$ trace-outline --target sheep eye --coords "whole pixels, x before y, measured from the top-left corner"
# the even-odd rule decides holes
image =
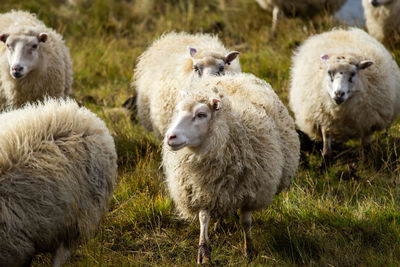
[[[194,71],[198,72],[199,70],[200,72],[200,68],[196,65],[193,66]]]
[[[35,44],[31,46],[33,47],[31,48],[35,49],[39,46],[36,44]]]
[[[200,119],[207,118],[207,114],[203,112],[200,112],[195,116]]]

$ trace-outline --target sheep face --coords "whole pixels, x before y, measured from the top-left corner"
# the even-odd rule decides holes
[[[10,69],[10,75],[15,79],[19,79],[24,77],[33,70],[39,66],[40,62],[40,57],[39,53],[40,47],[40,43],[47,40],[47,33],[41,33],[37,36],[25,35],[16,35],[16,36],[5,34],[0,35],[0,40],[4,42],[7,47],[7,53],[8,61]]]
[[[393,1],[391,0],[369,0],[370,4],[375,7],[378,7],[389,3]]]
[[[373,61],[367,60],[356,63],[353,62],[353,59],[347,59],[347,61],[345,57],[340,56],[336,58],[336,62],[331,64],[327,62],[329,56],[325,55],[321,57],[327,66],[326,81],[327,79],[327,86],[325,87],[333,101],[338,105],[344,103],[355,92],[362,87],[356,85],[359,81],[358,77],[359,71],[367,68],[373,64]]]
[[[201,145],[206,138],[210,125],[213,113],[219,110],[221,106],[220,100],[215,98],[211,98],[208,103],[204,103],[188,100],[184,100],[177,105],[177,115],[166,134],[165,141],[170,149],[176,151],[186,147],[197,147]]]
[[[230,65],[233,60],[240,54],[236,51],[230,52],[224,56],[219,55],[215,53],[206,53],[208,52],[198,53],[195,48],[188,47],[190,55],[192,59],[193,63],[193,70],[195,74],[199,77],[206,75],[215,75],[217,76],[224,75],[226,70],[226,65]]]

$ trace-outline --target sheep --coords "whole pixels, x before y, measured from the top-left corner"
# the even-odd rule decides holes
[[[162,149],[162,163],[170,195],[175,203],[181,217],[185,219],[193,219],[199,216],[200,224],[200,237],[197,263],[210,263],[210,247],[207,230],[210,217],[222,218],[233,214],[239,208],[241,212],[241,223],[244,233],[244,241],[245,255],[253,255],[251,232],[251,215],[253,211],[267,207],[272,202],[273,196],[289,186],[298,166],[300,145],[294,122],[287,110],[268,83],[250,74],[241,74],[218,77],[208,77],[189,86],[185,96],[176,97],[180,99],[173,116],[173,119],[165,136]]]
[[[364,15],[366,19],[366,26],[370,35],[371,35],[381,42],[387,42],[396,35],[399,37],[400,31],[400,0],[363,0],[362,3],[364,10]]]
[[[374,132],[389,128],[400,112],[400,71],[392,56],[382,44],[362,30],[353,28],[347,30],[338,29],[310,37],[299,47],[292,60],[291,77],[289,96],[289,105],[294,114],[297,127],[313,140],[323,141],[323,148],[322,155],[331,160],[332,153],[331,146],[332,138],[342,141],[361,138],[362,144],[366,145],[370,142]]]
[[[65,97],[71,94],[72,80],[72,66],[69,51],[60,35],[53,30],[49,28],[33,14],[23,11],[12,11],[0,15],[0,112],[9,107],[17,108],[28,102],[43,100],[45,96],[54,97]]]
[[[308,0],[304,1],[292,0],[255,0],[263,10],[272,11],[272,18],[271,35],[275,36],[277,32],[278,23],[281,12],[288,16],[293,16],[293,15],[305,17],[311,17],[322,13],[327,11],[331,13],[334,13],[340,9],[344,5],[347,0]]]
[[[153,131],[156,138],[160,140],[162,139],[168,126],[171,115],[176,103],[175,98],[175,94],[184,88],[190,80],[210,75],[223,75],[229,72],[235,73],[241,71],[240,65],[237,59],[239,52],[235,51],[228,52],[216,36],[212,36],[207,34],[198,34],[192,35],[185,33],[176,33],[172,32],[164,35],[150,46],[139,58],[135,71],[136,103],[139,122],[149,131]]]
[[[117,173],[117,158],[113,139],[102,120],[85,108],[80,108],[73,100],[47,99],[45,101],[26,105],[22,108],[8,111],[0,114],[1,127],[0,134],[0,266],[29,266],[35,254],[48,252],[53,254],[52,266],[60,266],[67,258],[71,249],[75,248],[79,242],[84,241],[92,236],[106,212],[109,200],[112,195]]]

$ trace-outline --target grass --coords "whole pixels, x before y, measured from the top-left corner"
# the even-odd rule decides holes
[[[113,0],[81,0],[77,6],[68,6],[60,0],[2,0],[0,11],[5,13],[11,9],[24,9],[37,13],[40,19],[63,34],[70,49],[74,67],[74,97],[105,120],[115,140],[119,158],[119,182],[114,194],[109,212],[95,238],[80,246],[67,261],[68,266],[191,266],[195,264],[199,231],[198,222],[186,222],[177,218],[173,203],[169,197],[160,167],[160,143],[139,125],[131,121],[126,111],[121,108],[122,103],[133,93],[130,84],[136,59],[154,39],[164,32],[173,31],[217,33],[226,45],[241,52],[240,57],[244,72],[251,72],[269,82],[286,105],[290,63],[293,49],[311,34],[319,33],[341,25],[327,16],[305,21],[297,18],[284,18],[280,26],[278,38],[269,40],[270,16],[259,8],[254,1],[242,0]],[[317,145],[304,152],[298,174],[289,190],[275,197],[273,204],[267,209],[255,213],[253,229],[255,247],[258,251],[257,257],[250,263],[242,257],[243,242],[237,217],[228,218],[222,229],[209,231],[213,247],[212,258],[215,265],[285,266],[292,265],[321,266],[400,266],[400,161],[400,127],[397,122],[387,132],[377,133],[369,149],[364,151],[356,140],[341,146],[334,163],[325,167]],[[33,266],[49,265],[50,255],[38,255]],[[392,49],[393,54],[400,63],[400,49]]]

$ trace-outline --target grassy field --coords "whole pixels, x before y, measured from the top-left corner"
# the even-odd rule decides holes
[[[136,59],[162,32],[177,31],[216,33],[227,46],[241,52],[240,58],[244,72],[251,72],[269,82],[286,105],[289,76],[290,60],[294,48],[311,34],[319,33],[341,25],[326,15],[309,21],[298,19],[283,19],[277,39],[269,40],[270,16],[259,8],[254,1],[246,0],[81,0],[77,6],[67,6],[60,0],[1,0],[0,11],[5,13],[11,9],[24,9],[38,14],[40,19],[63,34],[71,51],[74,73],[74,98],[104,119],[115,139],[119,157],[119,181],[108,214],[95,238],[78,248],[66,263],[71,266],[193,266],[196,260],[199,229],[198,223],[182,221],[176,215],[173,203],[168,195],[160,166],[160,143],[131,119],[120,106],[134,92],[130,85]],[[278,195],[270,207],[254,214],[253,235],[257,256],[251,263],[242,257],[243,242],[238,219],[233,217],[225,221],[222,229],[209,231],[212,242],[212,259],[215,265],[286,266],[295,265],[318,266],[400,266],[400,161],[400,123],[385,132],[376,134],[369,150],[362,151],[359,142],[351,142],[338,146],[334,163],[324,168],[318,144],[304,152],[298,174],[289,190]],[[49,255],[40,255],[35,260],[34,267],[50,263]],[[390,50],[400,64],[400,50]]]

